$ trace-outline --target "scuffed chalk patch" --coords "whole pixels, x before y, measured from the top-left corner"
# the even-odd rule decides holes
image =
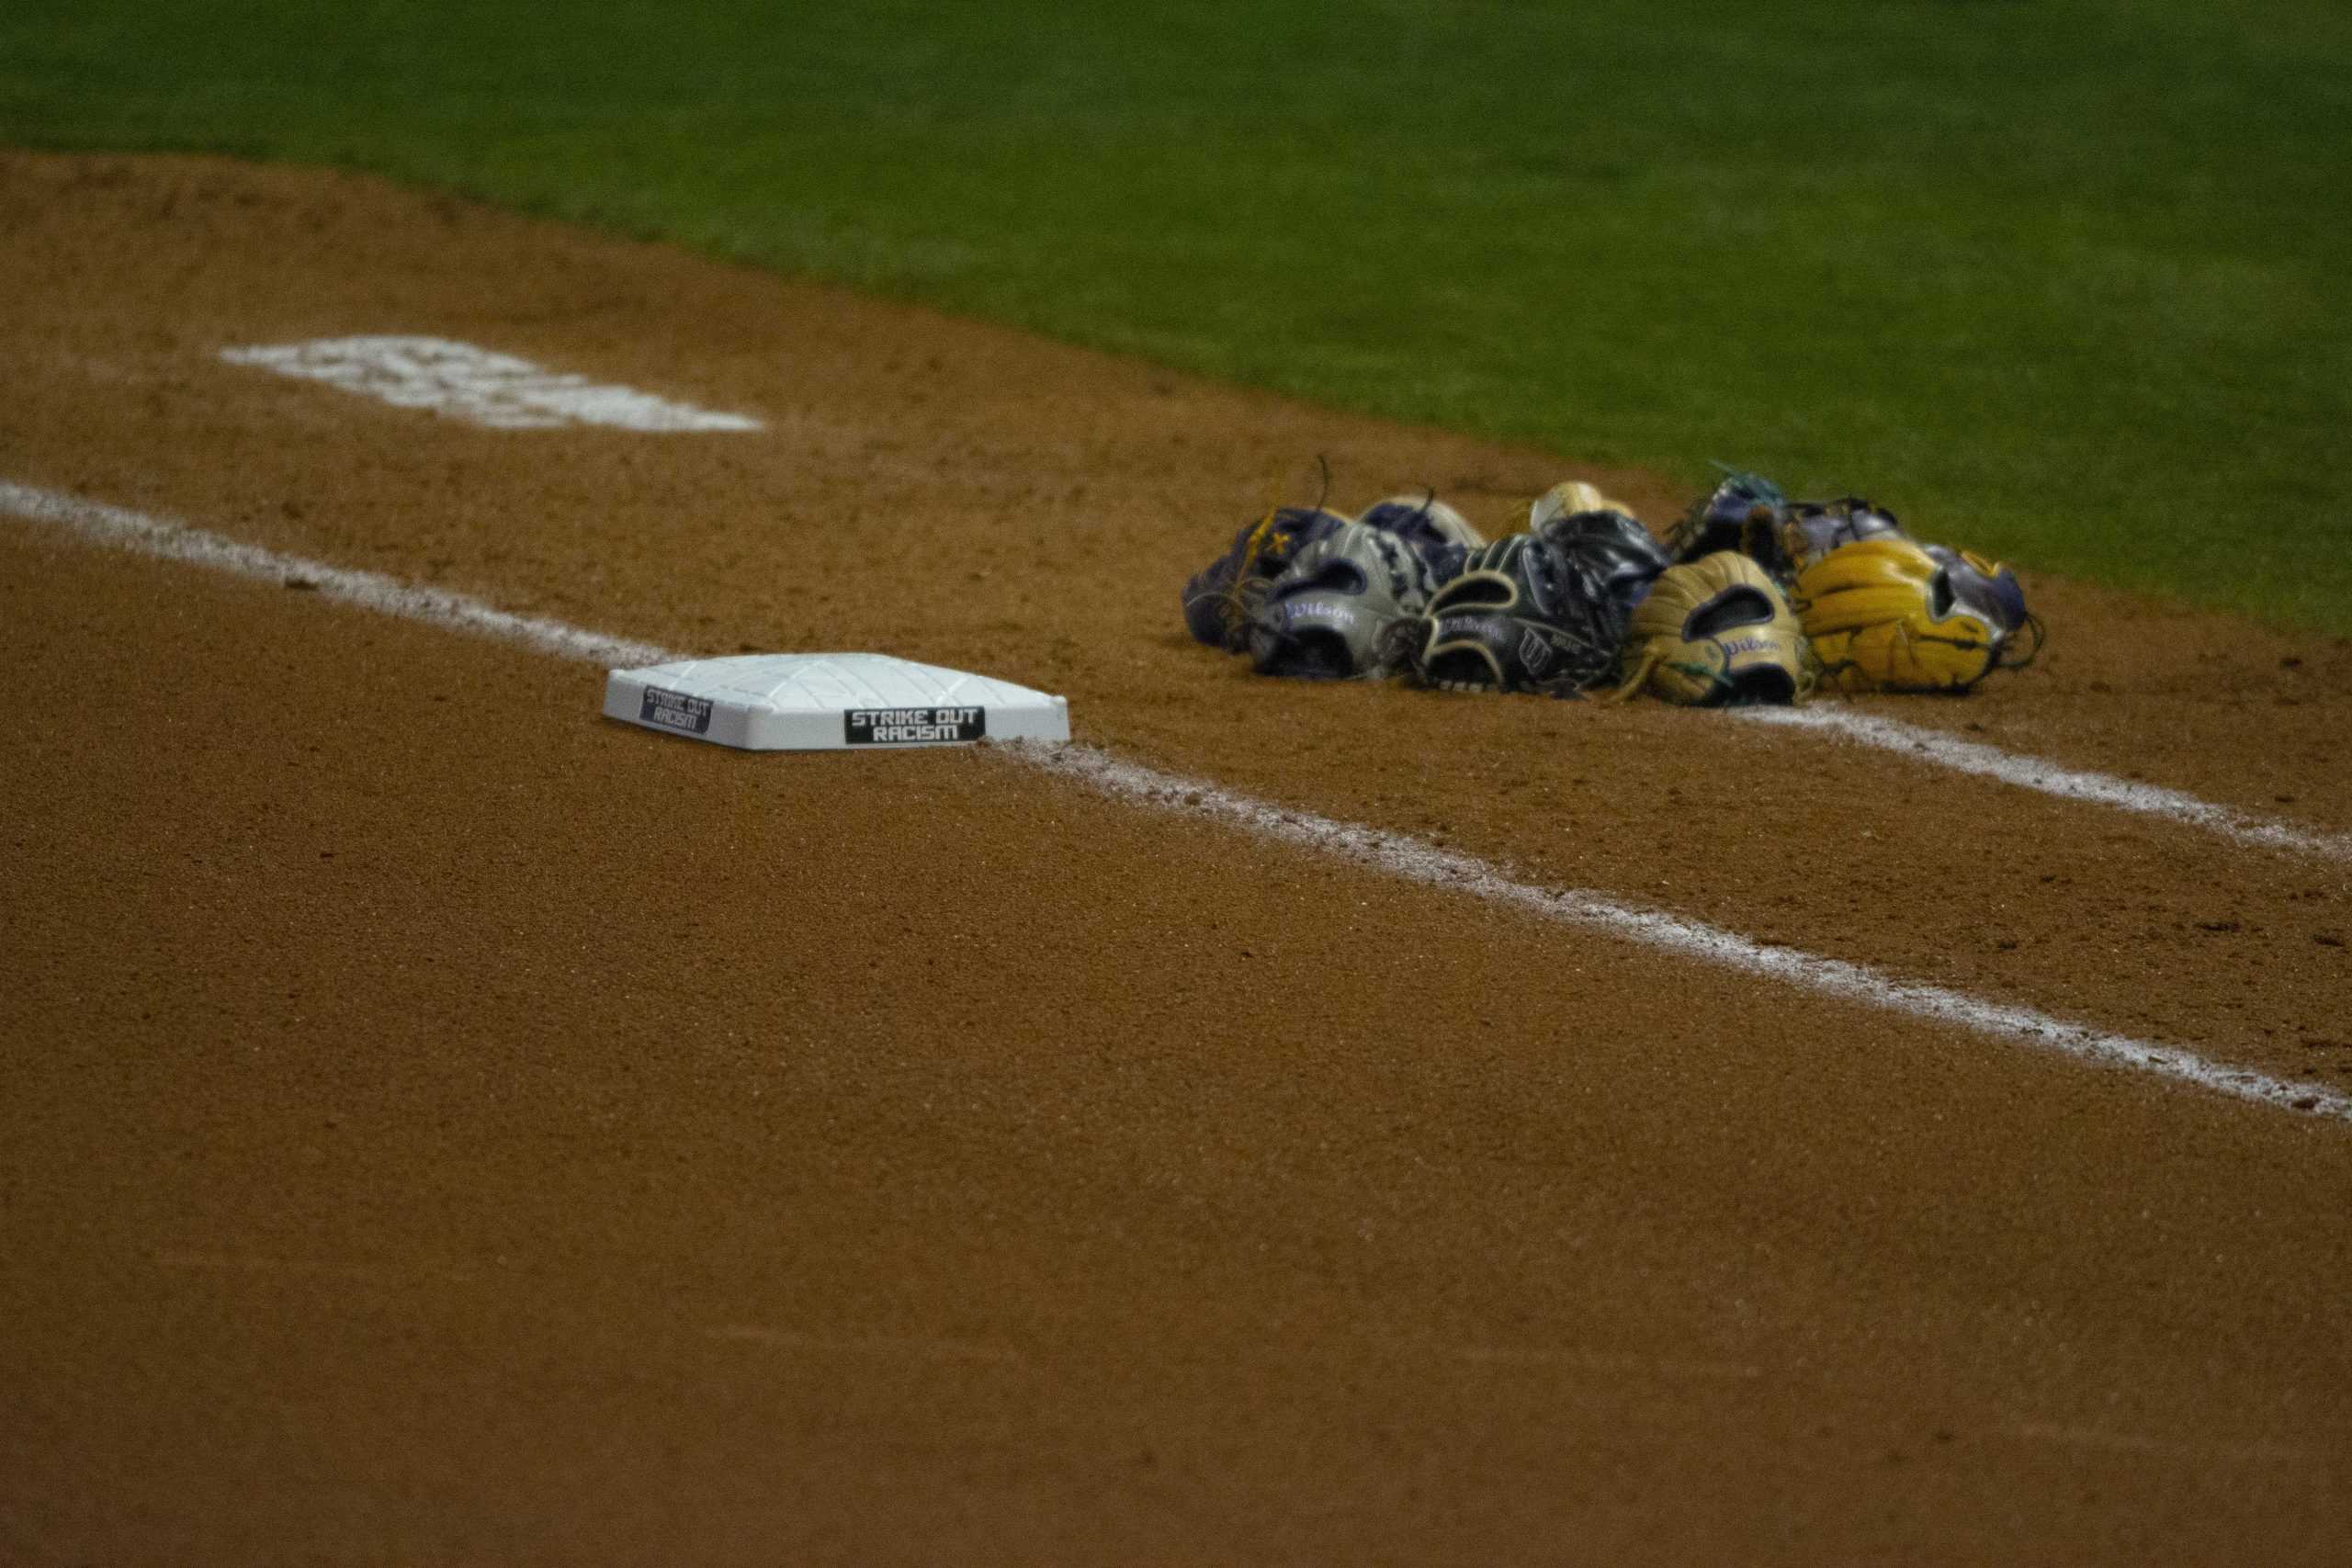
[[[1005,750],[1049,773],[1080,781],[1111,796],[1208,818],[1417,883],[1453,890],[1569,926],[1592,931],[1841,1001],[1860,1003],[1964,1029],[2012,1043],[2057,1052],[2097,1064],[2131,1068],[2242,1100],[2332,1119],[2352,1120],[2352,1097],[2208,1059],[2193,1052],[2100,1031],[2026,1008],[1989,1002],[1942,987],[1907,982],[1865,965],[1765,944],[1705,923],[1622,903],[1582,890],[1542,887],[1513,879],[1490,863],[1411,838],[1256,800],[1205,782],[1169,774],[1076,744],[1050,748],[1021,744]]]
[[[2352,863],[2352,835],[2319,831],[2203,800],[2187,793],[2063,766],[2041,758],[2015,754],[1984,743],[1964,740],[1939,730],[1826,706],[1815,705],[1800,708],[1750,707],[1732,711],[1750,721],[1804,729],[2062,798],[2081,801],[2196,828],[2245,845]]]
[[[427,409],[476,424],[498,429],[540,429],[576,425],[603,426],[645,432],[746,432],[763,429],[761,422],[749,416],[708,411],[624,387],[595,384],[578,375],[549,371],[526,359],[432,336],[346,336],[288,344],[224,349],[222,360],[317,381],[398,406]]]

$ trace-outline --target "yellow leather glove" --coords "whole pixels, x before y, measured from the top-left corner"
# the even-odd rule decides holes
[[[1996,669],[2029,663],[2041,642],[2041,624],[2026,612],[2021,587],[2009,569],[1972,554],[1920,546],[1904,537],[1880,536],[1838,545],[1798,573],[1792,601],[1822,670],[1822,682],[1842,693],[1968,691]]]
[[[1800,699],[1813,685],[1810,658],[1797,616],[1768,572],[1753,559],[1733,550],[1719,550],[1665,570],[1631,617],[1623,659],[1622,700],[1645,689],[1668,702],[1692,705],[1790,705]]]

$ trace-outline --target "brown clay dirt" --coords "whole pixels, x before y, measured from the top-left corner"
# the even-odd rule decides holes
[[[346,1562],[2342,1562],[2350,1556],[2352,1131],[1705,967],[1090,792],[980,751],[743,757],[601,721],[596,671],[0,519],[0,634],[17,712],[1,752],[0,1560],[42,1563]],[[1266,682],[1183,637],[1175,587],[1270,500],[1310,499],[1321,454],[1347,506],[1427,484],[1499,533],[1555,479],[1593,478],[1657,518],[1686,499],[1645,476],[1329,413],[1000,331],[336,175],[205,161],[0,155],[0,475],[673,648],[877,648],[1067,693],[1080,737],[1115,754],[1794,946],[2337,1088],[2352,1087],[2352,886],[2343,867],[1700,713]],[[2055,636],[2043,662],[1965,701],[1856,705],[2334,831],[2351,829],[2352,651],[2028,574]],[[485,430],[220,362],[222,347],[370,332],[442,334],[766,421],[750,436]]]

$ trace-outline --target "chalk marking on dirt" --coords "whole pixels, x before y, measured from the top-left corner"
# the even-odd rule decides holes
[[[552,655],[625,667],[667,661],[684,657],[648,644],[591,633],[548,619],[515,615],[464,594],[405,582],[376,572],[349,570],[242,543],[173,521],[0,479],[0,510],[29,521],[61,526],[92,542],[316,592],[380,613],[521,644]]]
[[[2104,1065],[2128,1067],[2274,1108],[2352,1122],[2352,1097],[2209,1060],[2194,1052],[2099,1031],[2021,1007],[1986,1002],[1947,988],[1906,982],[1864,965],[1762,944],[1705,923],[1620,903],[1583,890],[1547,888],[1516,881],[1493,864],[1411,838],[1280,806],[1111,756],[1083,744],[1019,743],[998,746],[999,753],[1119,798],[1221,822],[1417,883],[1463,892],[1567,925],[1600,931],[1679,955],[1769,978],[1834,998],[1882,1008]],[[0,479],[0,511],[67,529],[93,542],[254,578],[314,588],[323,595],[377,611],[606,666],[669,662],[690,655],[500,610],[467,596],[283,554],[135,512]]]
[[[594,384],[580,375],[550,371],[528,360],[457,341],[425,336],[375,335],[221,350],[221,360],[313,380],[401,407],[426,408],[475,424],[500,429],[542,429],[575,425],[606,426],[642,432],[752,432],[764,428],[755,417],[706,410],[624,387]]]
[[[2352,1097],[2207,1059],[2191,1051],[2099,1031],[2022,1007],[1987,1002],[1943,987],[1907,982],[1865,965],[1760,943],[1710,924],[1623,903],[1581,890],[1544,887],[1514,880],[1490,863],[1411,838],[1256,800],[1204,781],[1185,779],[1074,743],[1050,749],[1016,745],[1005,750],[1046,771],[1088,784],[1106,795],[1218,821],[1420,884],[1460,891],[1555,921],[1624,938],[1668,953],[1774,980],[1838,1000],[1862,1003],[2103,1065],[2129,1067],[2256,1103],[2341,1120],[2352,1120]]]
[[[2011,753],[1987,744],[1965,740],[1936,729],[1817,705],[1802,708],[1757,707],[1736,710],[1750,721],[1810,730],[2027,789],[2195,827],[2244,844],[2352,862],[2352,835],[2322,832],[2200,799],[2185,792],[2065,767],[2042,759]]]

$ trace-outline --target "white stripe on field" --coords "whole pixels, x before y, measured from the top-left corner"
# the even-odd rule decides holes
[[[2024,788],[2192,826],[2248,845],[2352,862],[2352,835],[2319,831],[2198,798],[2184,792],[2067,768],[2045,760],[2007,752],[1991,745],[1965,740],[1939,730],[1820,705],[1799,708],[1749,707],[1733,711],[1751,721],[1812,730]]]
[[[527,360],[456,341],[423,336],[363,336],[221,350],[220,359],[318,381],[401,407],[425,408],[476,424],[497,429],[541,429],[574,425],[601,425],[644,432],[756,431],[764,428],[756,418],[697,408],[625,387],[594,384],[579,375],[549,371]]]
[[[1287,808],[1114,758],[1083,745],[1016,742],[1000,747],[1001,753],[1124,800],[1193,814],[1426,886],[1451,889],[1548,919],[1844,1000],[1874,1006],[2102,1064],[2130,1067],[2250,1101],[2339,1120],[2352,1120],[2352,1098],[2210,1060],[2193,1052],[2087,1028],[2029,1009],[1983,1001],[1950,989],[1905,982],[1863,965],[1764,945],[1719,928],[1572,889],[1550,889],[1519,882],[1485,862],[1401,835]],[[62,526],[95,542],[267,581],[305,581],[331,597],[381,613],[514,642],[564,658],[627,666],[668,662],[689,656],[540,618],[514,615],[464,596],[285,555],[137,513],[0,480],[0,512]]]
[[[93,542],[266,581],[310,586],[323,596],[390,615],[516,643],[563,657],[626,667],[666,662],[684,657],[649,644],[590,633],[556,621],[514,615],[466,595],[261,548],[164,519],[0,479],[0,510],[28,520],[63,527]]]
[[[1868,966],[1762,944],[1720,928],[1573,889],[1546,888],[1513,880],[1487,863],[1405,836],[1272,805],[1205,783],[1174,776],[1074,743],[1048,749],[1020,743],[1007,750],[1050,773],[1079,780],[1116,797],[1201,816],[1424,885],[1459,891],[1566,924],[1605,932],[1688,958],[1771,979],[1837,999],[1874,1006],[2103,1064],[2134,1068],[2251,1101],[2352,1121],[2352,1097],[2209,1060],[2192,1052],[2091,1029],[2028,1009],[1984,1001],[1951,989],[1903,981]]]

